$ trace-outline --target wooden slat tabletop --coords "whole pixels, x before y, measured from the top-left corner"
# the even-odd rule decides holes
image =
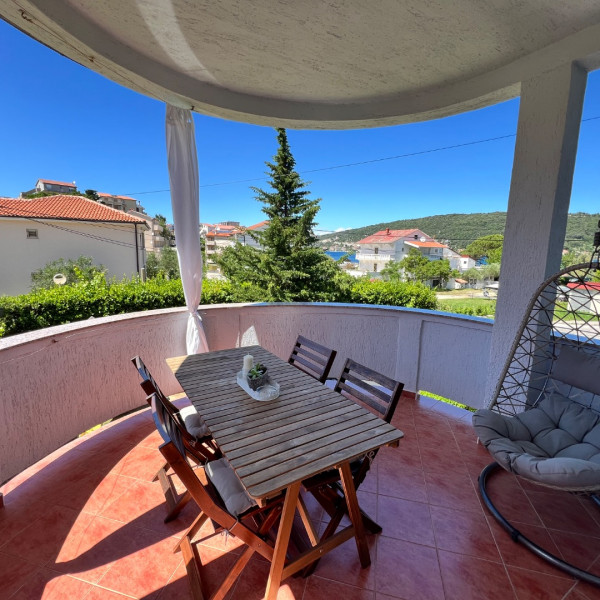
[[[170,358],[166,361],[189,398],[203,418],[219,446],[251,496],[259,501],[272,497],[291,484],[343,463],[384,445],[396,444],[404,434],[360,406],[342,396],[259,346],[251,346],[200,354]],[[280,383],[280,396],[274,400],[262,402],[253,399],[235,382],[246,354],[253,354],[255,361],[267,365],[272,380]]]

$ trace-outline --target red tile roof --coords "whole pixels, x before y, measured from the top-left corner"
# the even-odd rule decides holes
[[[70,182],[64,182],[49,180],[43,179],[39,179],[38,182],[42,182],[56,185],[67,186],[75,189],[76,185],[74,183]]]
[[[0,198],[0,217],[48,219],[83,221],[120,222],[146,224],[145,220],[130,215],[81,196],[61,195],[50,196],[31,199],[20,199]]]
[[[124,196],[107,193],[97,192],[98,196],[104,198],[115,198],[125,200],[130,200],[135,201],[135,199],[127,196]]]
[[[267,220],[261,222],[248,227],[246,228],[249,230],[253,230],[257,229],[261,227],[269,224],[269,221]]]
[[[414,232],[421,233],[419,229],[396,230],[390,230],[386,229],[378,232],[363,239],[358,242],[360,244],[373,244],[377,243],[379,244],[392,243],[415,234]]]
[[[409,245],[413,245],[417,247],[424,248],[444,248],[448,246],[435,241],[427,241],[423,242],[416,240],[408,240],[405,242]]]
[[[600,282],[584,282],[586,283],[568,282],[567,287],[571,289],[580,289],[598,291],[600,292]]]

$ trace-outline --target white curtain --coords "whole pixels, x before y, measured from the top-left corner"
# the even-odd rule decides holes
[[[194,123],[190,110],[178,108],[167,103],[166,122],[166,137],[172,208],[179,264],[186,305],[190,314],[188,319],[186,341],[187,353],[192,354],[208,351],[208,346],[201,318],[197,310],[201,300],[202,274],[202,262],[199,227],[199,182]]]

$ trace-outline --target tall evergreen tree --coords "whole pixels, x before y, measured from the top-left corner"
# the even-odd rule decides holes
[[[234,247],[226,249],[219,258],[219,263],[224,274],[235,283],[249,283],[264,289],[268,301],[329,301],[338,299],[339,287],[344,277],[337,264],[316,245],[317,239],[313,232],[316,214],[319,210],[320,199],[311,200],[306,186],[295,169],[295,161],[284,129],[276,129],[279,148],[272,162],[267,162],[270,187],[273,191],[252,188],[256,195],[256,199],[264,204],[262,210],[267,216],[269,226],[262,232],[246,232],[260,243],[261,249],[238,244]]]

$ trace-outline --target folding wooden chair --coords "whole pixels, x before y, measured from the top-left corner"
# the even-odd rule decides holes
[[[382,418],[385,422],[390,423],[403,390],[404,384],[381,374],[350,359],[347,359],[342,372],[335,385],[334,390],[364,406]],[[303,487],[314,496],[331,518],[321,537],[323,541],[334,534],[344,516],[348,511],[342,488],[339,481],[339,471],[330,470],[303,481]],[[355,460],[350,465],[355,487],[357,490],[364,480],[376,455],[378,449]],[[361,510],[364,526],[370,533],[379,534],[382,530],[380,526]],[[316,562],[305,570],[305,576],[311,573],[316,566]]]
[[[193,597],[200,600],[208,599],[215,600],[224,598],[252,556],[256,551],[270,562],[273,558],[274,546],[268,534],[280,517],[283,504],[282,496],[269,502],[260,508],[247,493],[233,470],[223,457],[206,463],[204,469],[193,470],[186,457],[195,453],[198,442],[185,429],[157,395],[152,394],[150,401],[157,426],[165,442],[159,448],[167,462],[183,483],[191,497],[197,504],[201,512],[176,545],[175,551],[181,550],[186,566]],[[237,560],[230,572],[215,591],[210,593],[202,576],[202,566],[199,554],[194,548],[194,538],[202,526],[209,518],[219,527],[240,539],[247,547]],[[199,477],[203,470],[206,476],[204,483]]]
[[[220,457],[220,452],[200,416],[193,406],[179,410],[164,394],[152,376],[141,358],[137,356],[131,359],[142,379],[140,385],[149,398],[154,394],[158,397],[165,408],[180,425],[196,440],[194,444],[194,452],[190,457],[195,464],[202,464],[211,459]],[[166,462],[158,471],[153,480],[159,480],[166,500],[168,511],[165,522],[175,519],[191,497],[187,492],[179,496],[173,483],[168,474],[169,466]]]
[[[337,352],[310,340],[298,334],[298,336],[289,358],[288,362],[299,369],[310,375],[324,384],[337,354]]]

